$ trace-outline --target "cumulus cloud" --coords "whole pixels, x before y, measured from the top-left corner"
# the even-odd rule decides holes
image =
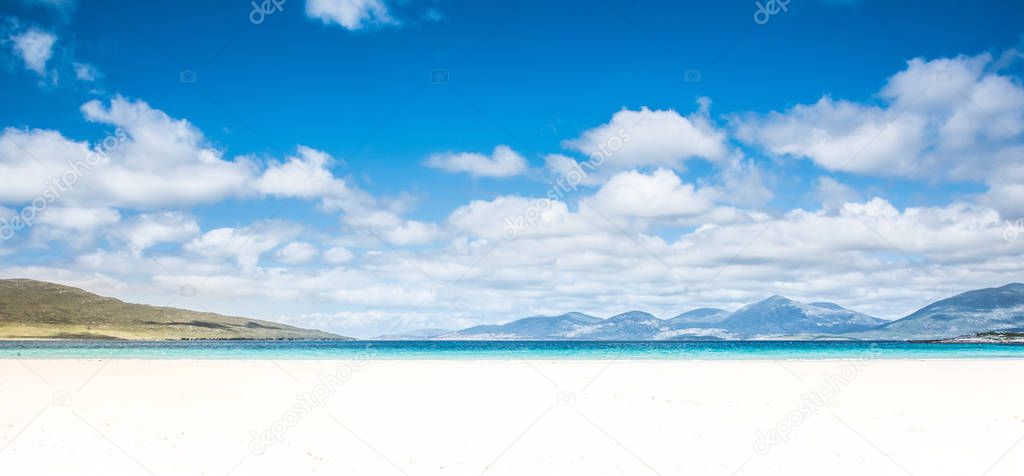
[[[47,64],[53,54],[53,49],[57,39],[56,35],[36,28],[30,28],[19,33],[13,34],[10,38],[14,50],[22,60],[26,68],[43,77],[48,77]]]
[[[329,170],[336,164],[336,160],[327,153],[301,145],[297,147],[297,154],[286,158],[283,162],[271,162],[253,184],[255,189],[261,195],[281,197],[322,198],[329,206],[336,208],[344,208],[348,206],[373,207],[374,198],[342,178],[337,177]]]
[[[345,216],[344,220],[354,227],[356,232],[371,234],[375,238],[379,239],[389,244],[400,245],[412,245],[429,243],[439,237],[440,231],[436,224],[413,220],[407,220],[392,212],[385,210],[364,211],[357,216],[350,214]]]
[[[79,248],[90,244],[94,241],[98,232],[116,227],[121,220],[121,215],[117,210],[109,208],[88,208],[72,204],[68,205],[52,206],[44,209],[34,221],[32,236],[34,240],[39,242],[54,241],[62,241]]]
[[[549,171],[553,173],[556,177],[563,177],[567,181],[571,179],[573,184],[587,186],[595,186],[600,184],[608,177],[597,172],[601,166],[595,162],[590,162],[586,161],[582,164],[574,159],[562,154],[550,154],[545,157],[545,164]]]
[[[141,214],[131,219],[116,231],[115,238],[123,238],[127,240],[133,253],[140,253],[154,245],[161,243],[179,243],[190,239],[199,234],[200,228],[197,222],[192,218],[180,212],[164,212],[149,214]]]
[[[383,0],[307,0],[305,10],[307,16],[321,20],[325,24],[337,24],[349,30],[357,30],[376,25],[397,24],[396,20],[392,18]]]
[[[276,256],[277,260],[283,263],[295,265],[309,262],[318,255],[319,251],[314,245],[304,242],[296,241],[288,244],[276,252]]]
[[[53,227],[84,232],[93,230],[101,226],[117,224],[122,216],[114,209],[91,209],[73,206],[56,206],[48,208],[39,215],[38,223]]]
[[[0,175],[20,178],[0,188],[0,202],[20,206],[35,200],[71,200],[96,209],[130,209],[143,211],[145,220],[131,223],[135,228],[123,230],[137,253],[157,243],[148,234],[172,229],[183,234],[172,242],[190,238],[198,232],[193,222],[169,215],[158,215],[157,211],[220,201],[226,199],[294,198],[319,201],[323,212],[339,212],[342,223],[368,240],[402,246],[430,243],[443,234],[436,224],[402,217],[411,204],[406,196],[392,199],[375,197],[330,170],[339,164],[328,153],[300,145],[294,154],[279,160],[271,160],[262,165],[255,157],[226,157],[222,150],[210,144],[199,129],[186,120],[171,117],[145,103],[117,96],[108,103],[93,100],[80,107],[86,120],[115,127],[107,137],[93,144],[69,139],[57,131],[7,128],[0,135]],[[225,229],[194,239],[185,248],[198,254],[212,255],[226,251],[216,243],[241,244],[234,229]],[[254,268],[263,249],[258,253],[239,256],[239,262]]]
[[[860,197],[860,193],[855,189],[831,177],[822,176],[817,178],[812,182],[811,189],[814,194],[821,202],[823,208],[833,210],[846,203],[858,201]]]
[[[513,234],[517,237],[547,237],[565,235],[582,235],[601,228],[601,220],[599,216],[586,217],[571,211],[567,203],[545,197],[534,198],[519,196],[500,196],[492,200],[475,200],[452,211],[447,220],[447,225],[454,233],[495,240],[506,239]]]
[[[225,160],[221,151],[208,144],[202,133],[187,120],[173,118],[141,101],[133,101],[117,96],[106,105],[97,100],[86,102],[81,108],[86,120],[116,127],[115,131],[123,131],[124,137],[106,138],[93,148],[103,148],[95,173],[87,173],[76,190],[89,199],[102,200],[123,206],[147,207],[208,202],[247,193],[247,183],[254,172],[253,165],[244,160]],[[76,156],[55,158],[59,162],[64,163],[82,160],[86,155],[80,153]]]
[[[349,262],[354,258],[354,254],[346,248],[341,246],[333,246],[323,253],[325,261],[330,264],[341,264]]]
[[[590,204],[602,211],[621,216],[648,218],[679,218],[692,217],[708,212],[714,206],[706,190],[698,190],[691,184],[684,183],[674,172],[666,169],[658,169],[649,175],[633,171],[625,172],[615,175],[596,192]]]
[[[991,54],[927,60],[919,58],[909,61],[906,68],[890,77],[878,94],[882,105],[866,104],[824,97],[812,104],[800,104],[782,112],[739,114],[731,120],[739,139],[758,146],[774,155],[807,158],[826,169],[870,175],[918,178],[928,177],[951,181],[987,181],[993,189],[988,198],[994,203],[1006,202],[1000,195],[1013,190],[1003,179],[1007,170],[1024,159],[1024,85],[994,68]]]
[[[263,169],[250,157],[225,157],[223,151],[208,143],[201,131],[186,120],[173,118],[141,101],[134,101],[118,96],[106,104],[97,100],[86,102],[81,109],[86,120],[115,127],[108,135],[92,144],[71,139],[53,130],[6,128],[0,135],[0,173],[23,178],[0,189],[0,203],[19,203],[32,200],[42,193],[42,184],[59,183],[60,195],[69,194],[91,205],[137,208],[148,208],[216,202],[224,198],[295,197],[306,199],[319,198],[332,207],[356,206],[370,208],[378,205],[373,197],[330,172],[334,161],[327,153],[299,145],[296,154],[281,161],[271,161]]]
[[[298,234],[299,228],[292,224],[276,221],[258,223],[244,228],[225,227],[208,231],[190,241],[185,245],[184,249],[189,252],[206,257],[225,259],[233,259],[244,270],[250,271],[254,270],[263,254],[285,243]]]
[[[498,145],[493,151],[490,157],[480,153],[466,152],[459,153],[453,152],[440,153],[431,155],[425,162],[427,166],[453,173],[466,173],[474,177],[493,177],[498,178],[509,177],[525,173],[528,167],[526,159],[506,145]]]
[[[708,115],[709,100],[701,99],[699,110],[685,117],[674,110],[652,110],[645,107],[635,110],[624,109],[614,114],[609,122],[584,132],[577,138],[562,142],[563,146],[585,155],[590,160],[600,164],[600,168],[608,173],[648,166],[681,169],[686,160],[697,158],[715,161],[726,157],[728,153],[726,133],[715,126]]]

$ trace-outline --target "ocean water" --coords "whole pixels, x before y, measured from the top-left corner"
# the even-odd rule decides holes
[[[0,358],[51,359],[67,358],[114,359],[388,359],[443,360],[473,359],[496,360],[536,359],[569,360],[647,359],[706,360],[883,358],[908,359],[1024,358],[1024,345],[1002,344],[938,344],[895,342],[817,342],[795,341],[679,342],[516,341],[180,341],[158,342],[126,341],[0,341]]]

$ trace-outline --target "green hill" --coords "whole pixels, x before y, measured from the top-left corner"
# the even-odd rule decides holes
[[[116,299],[99,296],[80,289],[52,283],[23,279],[0,280],[0,338],[130,339],[147,340],[212,339],[351,339],[320,331],[308,330],[266,321],[172,308],[126,303]]]

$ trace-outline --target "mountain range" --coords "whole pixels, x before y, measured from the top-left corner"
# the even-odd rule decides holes
[[[812,340],[936,340],[985,341],[994,339],[993,335],[1004,341],[1007,334],[1019,335],[1024,329],[1024,284],[1012,283],[1001,287],[968,291],[930,304],[900,319],[884,320],[828,302],[801,303],[778,295],[744,306],[734,311],[712,308],[694,309],[667,319],[661,319],[644,311],[631,311],[605,318],[574,312],[553,316],[533,316],[498,325],[481,325],[461,330],[427,329],[398,335],[380,336],[381,339],[434,340],[597,340],[620,341],[673,340],[775,340],[789,339]],[[351,339],[321,331],[303,329],[272,322],[171,308],[127,303],[58,284],[22,279],[0,280],[0,338],[219,339]]]
[[[875,317],[828,302],[802,303],[777,295],[740,308],[733,312],[712,308],[695,309],[668,319],[660,319],[644,311],[630,311],[604,319],[576,312],[553,316],[533,316],[498,325],[483,325],[452,332],[435,334],[429,339],[450,340],[729,340],[756,339],[808,339],[905,340],[950,338],[986,332],[1011,330],[1024,327],[1024,284],[1014,283],[1002,287],[974,290],[935,302],[903,318],[891,321]]]

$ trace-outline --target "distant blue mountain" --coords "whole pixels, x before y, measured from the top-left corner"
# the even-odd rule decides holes
[[[859,338],[898,339],[934,339],[949,338],[989,331],[1008,330],[1024,327],[1024,284],[1012,283],[1001,287],[969,291],[931,304],[903,318],[882,325],[875,329],[854,335]]]
[[[714,324],[720,322],[728,317],[730,312],[722,309],[712,308],[699,308],[681,314],[673,318],[665,320],[664,323],[671,328],[677,328],[687,326],[705,324]]]
[[[404,332],[397,334],[388,334],[375,337],[376,340],[419,340],[430,339],[453,332],[451,329],[441,329],[429,328],[427,329],[421,329]]]
[[[663,321],[648,313],[640,311],[631,311],[613,316],[579,331],[575,337],[592,340],[653,340],[663,328]]]
[[[576,312],[572,312],[557,316],[537,316],[520,319],[506,324],[498,325],[485,325],[477,326],[439,336],[440,339],[493,339],[497,340],[510,339],[526,340],[531,339],[547,340],[554,339],[566,339],[576,331],[581,328],[601,322],[603,319]]]
[[[770,336],[785,336],[839,334],[867,330],[888,322],[887,321],[847,309],[832,303],[817,303],[809,305],[797,302],[781,296],[775,295],[759,302],[745,306],[733,313],[716,325],[741,337],[752,338]]]
[[[1014,283],[1002,287],[972,291],[939,301],[897,321],[887,321],[828,302],[802,303],[777,295],[743,307],[734,312],[711,308],[700,308],[663,320],[643,311],[630,311],[604,319],[576,312],[551,317],[541,316],[530,317],[499,325],[478,326],[437,336],[438,339],[480,340],[657,340],[816,339],[866,339],[897,340],[949,338],[981,332],[1024,328],[1024,284]]]
[[[631,311],[603,319],[580,313],[570,313],[554,317],[540,316],[530,317],[499,325],[483,325],[437,336],[441,339],[478,340],[713,340],[831,334],[871,328],[887,321],[845,309],[835,304],[806,305],[779,296],[775,296],[732,313],[721,309],[707,308],[694,309],[667,320],[663,320],[643,311]]]

